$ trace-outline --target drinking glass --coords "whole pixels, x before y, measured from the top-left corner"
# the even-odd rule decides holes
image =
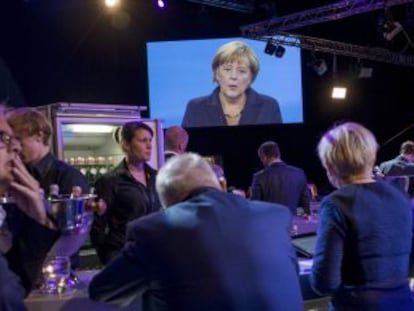
[[[42,289],[45,293],[54,294],[60,294],[65,292],[67,285],[67,280],[70,275],[70,260],[68,256],[56,256],[46,260],[42,267],[43,277],[43,284]]]

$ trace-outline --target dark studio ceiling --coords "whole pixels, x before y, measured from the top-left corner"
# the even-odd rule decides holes
[[[156,39],[187,37],[194,37],[200,34],[207,37],[242,34],[241,27],[254,23],[258,23],[300,12],[305,12],[323,6],[333,6],[337,1],[294,0],[288,1],[266,0],[165,0],[166,8],[162,11],[155,10],[155,0],[122,0],[121,10],[116,13],[110,13],[102,6],[103,0],[2,0],[0,6],[1,28],[0,33],[2,37],[12,38],[15,33],[20,34],[24,37],[15,40],[25,40],[24,36],[32,37],[43,34],[50,39],[72,35],[80,40],[82,36],[94,35],[107,38],[113,34],[121,37],[131,33]],[[381,28],[387,16],[401,23],[408,34],[412,36],[414,29],[414,7],[412,3],[391,6],[388,10],[380,9],[339,19],[297,27],[288,30],[289,32],[368,46],[384,46],[398,52],[399,48],[396,43],[388,42],[383,38]],[[249,7],[251,12],[242,12],[233,9],[236,5]],[[368,3],[380,1],[364,1]]]
[[[155,0],[122,0],[121,9],[116,12],[109,12],[103,5],[103,0],[1,0],[0,5],[0,39],[2,43],[0,54],[7,62],[33,104],[49,102],[49,98],[72,97],[86,98],[92,100],[97,93],[111,101],[117,101],[121,89],[126,98],[139,98],[145,102],[146,85],[145,74],[145,41],[234,36],[242,35],[241,27],[251,24],[336,3],[335,1],[297,0],[284,1],[260,0],[233,0],[252,4],[253,10],[249,13],[234,10],[188,0],[165,0],[166,8],[162,11],[155,9]],[[381,29],[384,18],[389,15],[402,23],[408,35],[412,38],[414,33],[414,10],[412,2],[381,10],[376,10],[343,18],[289,30],[289,32],[320,38],[369,47],[377,47],[386,48],[393,52],[400,53],[406,43],[405,39],[397,38],[391,41],[385,40]],[[403,52],[411,55],[412,51],[409,49]],[[42,89],[47,89],[47,96]]]

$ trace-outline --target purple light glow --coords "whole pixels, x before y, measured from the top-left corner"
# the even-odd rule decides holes
[[[157,0],[157,4],[159,8],[164,8],[165,6],[165,4],[163,0]]]

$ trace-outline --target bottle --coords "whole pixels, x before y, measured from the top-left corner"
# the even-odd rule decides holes
[[[70,198],[77,198],[81,196],[82,194],[82,188],[80,186],[76,186],[76,185],[72,187],[72,192],[71,190]]]
[[[76,185],[72,187],[71,193],[69,198],[70,200],[70,204],[71,208],[70,213],[70,224],[74,226],[76,228],[80,228],[82,225],[84,210],[84,205],[83,198],[81,198],[82,194],[82,189],[80,186]]]
[[[59,197],[59,185],[55,184],[51,184],[49,187],[49,191],[48,200],[58,199]]]
[[[297,224],[293,224],[291,229],[290,234],[291,236],[295,236],[299,234],[299,229]]]

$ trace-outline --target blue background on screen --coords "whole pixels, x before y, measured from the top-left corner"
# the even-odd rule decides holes
[[[230,41],[237,40],[247,43],[255,52],[260,62],[260,70],[257,77],[251,86],[258,92],[270,96],[276,99],[279,103],[284,123],[299,123],[303,121],[302,79],[301,74],[301,57],[299,48],[285,46],[286,51],[282,59],[264,53],[265,42],[240,38],[227,38],[223,39],[214,39],[148,42],[147,47],[149,90],[149,103],[150,117],[164,120],[165,128],[174,125],[180,125],[189,99],[210,94],[216,85],[213,81],[213,75],[211,67],[212,60],[220,46]]]

